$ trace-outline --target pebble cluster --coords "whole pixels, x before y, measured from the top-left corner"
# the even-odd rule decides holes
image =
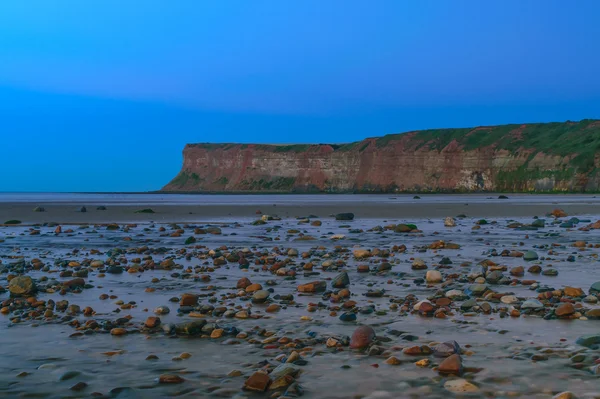
[[[370,219],[357,223],[352,213],[337,214],[334,218],[303,217],[287,220],[260,214],[256,220],[218,223],[136,224],[7,226],[2,228],[0,330],[17,335],[20,328],[62,325],[71,329],[67,340],[92,340],[99,335],[112,336],[113,340],[158,339],[199,340],[204,345],[239,346],[241,350],[258,350],[264,357],[262,361],[241,363],[236,359],[220,359],[233,367],[222,379],[238,382],[238,388],[194,385],[189,391],[227,397],[259,394],[269,398],[316,397],[350,397],[313,389],[315,358],[331,357],[339,369],[352,369],[348,362],[357,356],[369,365],[360,375],[378,374],[382,368],[395,367],[411,381],[401,393],[373,391],[372,397],[438,397],[462,393],[492,397],[600,397],[600,281],[587,281],[579,286],[561,283],[564,265],[579,264],[597,273],[600,250],[600,222],[569,217],[559,208],[546,216],[528,221],[473,220],[461,215],[438,221],[433,230],[427,221],[374,224]],[[468,334],[456,340],[436,336],[430,318],[450,329],[469,328],[484,320],[504,325],[494,333],[505,335],[518,320],[537,319],[549,330],[556,323],[572,323],[573,337],[500,356],[533,365],[557,359],[573,375],[597,385],[598,389],[576,392],[518,389],[500,390],[481,360],[472,362],[484,348],[476,348]],[[94,391],[77,371],[68,371],[59,380],[73,382],[69,390],[98,396],[115,395],[121,391]],[[166,372],[151,376],[157,387],[190,385],[187,372]],[[132,299],[114,283],[134,277],[141,300]],[[190,351],[173,357],[173,362],[188,362],[203,354]],[[593,323],[596,334],[577,334],[579,323]],[[157,306],[148,307],[144,304],[157,294],[170,298]],[[126,356],[125,351],[107,349],[107,356]],[[36,372],[28,370],[15,375],[20,379]],[[158,355],[148,354],[146,361],[157,361]],[[503,231],[503,239],[495,238],[496,231]],[[395,326],[411,325],[407,332]],[[506,234],[515,238],[507,246]],[[491,351],[489,359],[500,355]]]

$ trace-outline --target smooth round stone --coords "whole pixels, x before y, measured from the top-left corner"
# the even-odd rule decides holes
[[[27,276],[17,276],[12,279],[9,284],[9,290],[11,294],[16,295],[30,295],[36,291],[36,287],[34,282],[31,277]]]
[[[347,322],[355,321],[357,318],[357,317],[355,313],[351,313],[348,312],[344,313],[338,318],[342,321]]]
[[[460,290],[459,290],[453,289],[455,290],[450,290],[446,292],[445,296],[451,299],[454,299],[463,297],[466,295]]]
[[[236,285],[236,288],[245,290],[248,286],[252,285],[252,282],[246,277],[242,277],[244,278],[239,279]]]
[[[298,256],[298,250],[293,248],[291,249],[289,249],[287,255],[290,256]]]
[[[263,303],[269,298],[270,294],[270,292],[266,290],[258,290],[253,293],[252,300],[253,303]]]
[[[374,313],[375,310],[374,309],[372,306],[364,306],[366,307],[361,307],[359,311],[363,314],[370,314]]]
[[[526,261],[531,261],[536,260],[540,257],[538,255],[535,251],[529,250],[531,251],[528,251],[524,254],[523,259]]]
[[[586,347],[592,347],[592,346],[600,344],[600,335],[585,335],[580,337],[576,340],[576,344]]]
[[[500,301],[505,304],[513,304],[518,302],[518,298],[516,296],[512,295],[505,295],[500,298]]]
[[[561,317],[569,316],[575,313],[575,309],[573,305],[570,303],[565,303],[558,306],[555,311],[556,316]]]
[[[111,266],[107,268],[106,272],[112,274],[119,274],[123,273],[123,268],[119,266]]]
[[[425,278],[428,283],[440,283],[443,279],[442,275],[439,271],[435,270],[431,270],[427,271],[426,276]]]
[[[589,293],[590,295],[595,294],[600,294],[600,281],[593,283],[590,287]]]
[[[350,342],[350,347],[354,349],[361,349],[366,347],[372,343],[376,335],[374,330],[369,326],[361,326],[356,329],[352,335]]]
[[[549,276],[556,276],[558,275],[558,271],[555,269],[545,269],[542,273],[542,275]]]
[[[514,267],[510,270],[510,274],[513,276],[523,276],[525,271],[523,266],[516,266],[518,267]]]
[[[424,303],[431,305],[431,302],[427,300],[423,300],[418,302],[413,306],[413,310],[419,311],[421,307]]]
[[[588,295],[582,300],[587,303],[591,303],[594,304],[598,302],[598,298],[596,296],[592,295]]]
[[[498,269],[487,274],[486,279],[487,282],[491,284],[497,284],[503,277],[503,273],[500,271]]]
[[[487,285],[483,284],[474,284],[469,286],[465,293],[468,295],[479,296],[480,296],[488,289]]]

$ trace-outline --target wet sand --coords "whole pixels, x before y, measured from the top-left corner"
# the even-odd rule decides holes
[[[264,203],[245,205],[165,205],[143,203],[131,205],[105,203],[107,211],[97,211],[90,201],[86,213],[76,212],[76,203],[42,204],[47,212],[32,212],[36,204],[0,204],[2,219],[21,219],[24,223],[61,222],[62,226],[0,226],[0,287],[8,288],[14,276],[31,277],[39,289],[29,300],[0,292],[0,357],[11,361],[0,362],[0,397],[77,398],[85,397],[130,398],[196,397],[345,399],[438,398],[454,397],[452,383],[469,387],[473,398],[551,398],[562,391],[572,391],[580,398],[600,398],[600,349],[595,343],[578,344],[583,334],[599,337],[598,294],[590,295],[592,284],[600,281],[600,230],[580,229],[600,218],[591,198],[565,201],[558,205],[551,198],[534,202],[480,198],[473,204],[479,213],[463,211],[456,197],[445,203],[368,204],[348,200],[337,204],[278,204],[274,213]],[[432,354],[441,342],[457,341],[463,368],[450,375],[439,370],[445,358]],[[350,347],[359,326],[370,326],[377,335],[362,349]],[[243,389],[256,373],[269,373],[270,383],[265,393]],[[544,226],[532,228],[533,217],[562,207],[570,216],[545,218]],[[419,229],[406,234],[383,226],[413,222]],[[256,225],[257,209],[284,217]],[[326,290],[301,293],[300,285],[321,280]],[[346,211],[357,214],[354,221],[337,221],[326,215]],[[445,227],[443,217],[462,213],[469,217],[455,219],[455,227]],[[585,215],[571,227],[560,227],[577,213]],[[333,285],[345,272],[349,280],[344,289]],[[434,270],[441,274],[441,282],[424,281]],[[202,329],[192,332],[181,327],[200,322]],[[291,216],[321,215],[305,223]],[[159,317],[160,325],[148,328],[148,317]],[[535,251],[539,259],[524,260],[526,251]],[[260,284],[258,298],[246,283]],[[178,377],[174,383],[159,382],[165,375]],[[156,214],[132,213],[150,206]],[[182,303],[185,294],[194,294],[191,303]],[[166,305],[170,313],[155,312]],[[370,250],[364,258],[357,250]],[[85,285],[72,282],[83,278]]]
[[[542,216],[558,207],[562,208],[570,215],[590,215],[600,212],[600,200],[589,196],[580,201],[570,202],[568,196],[558,196],[538,201],[534,195],[528,201],[500,200],[496,198],[484,199],[477,197],[477,201],[469,201],[469,196],[462,196],[460,202],[451,197],[452,202],[439,201],[440,197],[436,197],[434,202],[416,200],[379,202],[361,201],[361,196],[356,196],[356,200],[343,202],[338,204],[330,202],[309,202],[305,204],[291,203],[275,200],[271,203],[243,204],[244,203],[223,205],[213,204],[203,205],[146,203],[142,197],[137,205],[115,203],[117,204],[73,202],[67,203],[40,202],[45,212],[34,212],[37,203],[0,202],[0,223],[12,219],[16,219],[28,224],[52,222],[61,223],[94,223],[155,222],[164,223],[188,221],[197,222],[231,217],[235,218],[256,217],[257,211],[286,218],[313,215],[324,218],[340,212],[353,212],[357,218],[439,218],[464,214],[469,217],[507,217]],[[135,212],[148,207],[156,213],[148,214]],[[106,210],[100,211],[95,208],[106,205]],[[83,213],[79,211],[82,206],[86,207],[87,212]],[[269,196],[261,196],[267,200]]]

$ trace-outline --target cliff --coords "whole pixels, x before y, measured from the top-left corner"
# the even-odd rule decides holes
[[[183,166],[180,173],[162,190],[180,192],[461,192],[489,191],[508,192],[594,192],[600,190],[600,120],[583,120],[579,122],[511,125],[457,129],[444,129],[417,131],[383,136],[342,145],[316,144],[312,145],[214,144],[188,144],[183,151]]]

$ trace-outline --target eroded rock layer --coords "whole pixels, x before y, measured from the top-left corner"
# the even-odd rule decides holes
[[[413,192],[428,191],[451,192],[501,191],[520,192],[563,192],[600,191],[600,155],[600,120],[583,120],[578,122],[512,125],[458,129],[429,130],[390,135],[342,145],[320,144],[274,145],[252,144],[188,144],[183,151],[184,160],[182,170],[163,190],[168,191],[197,192]]]

